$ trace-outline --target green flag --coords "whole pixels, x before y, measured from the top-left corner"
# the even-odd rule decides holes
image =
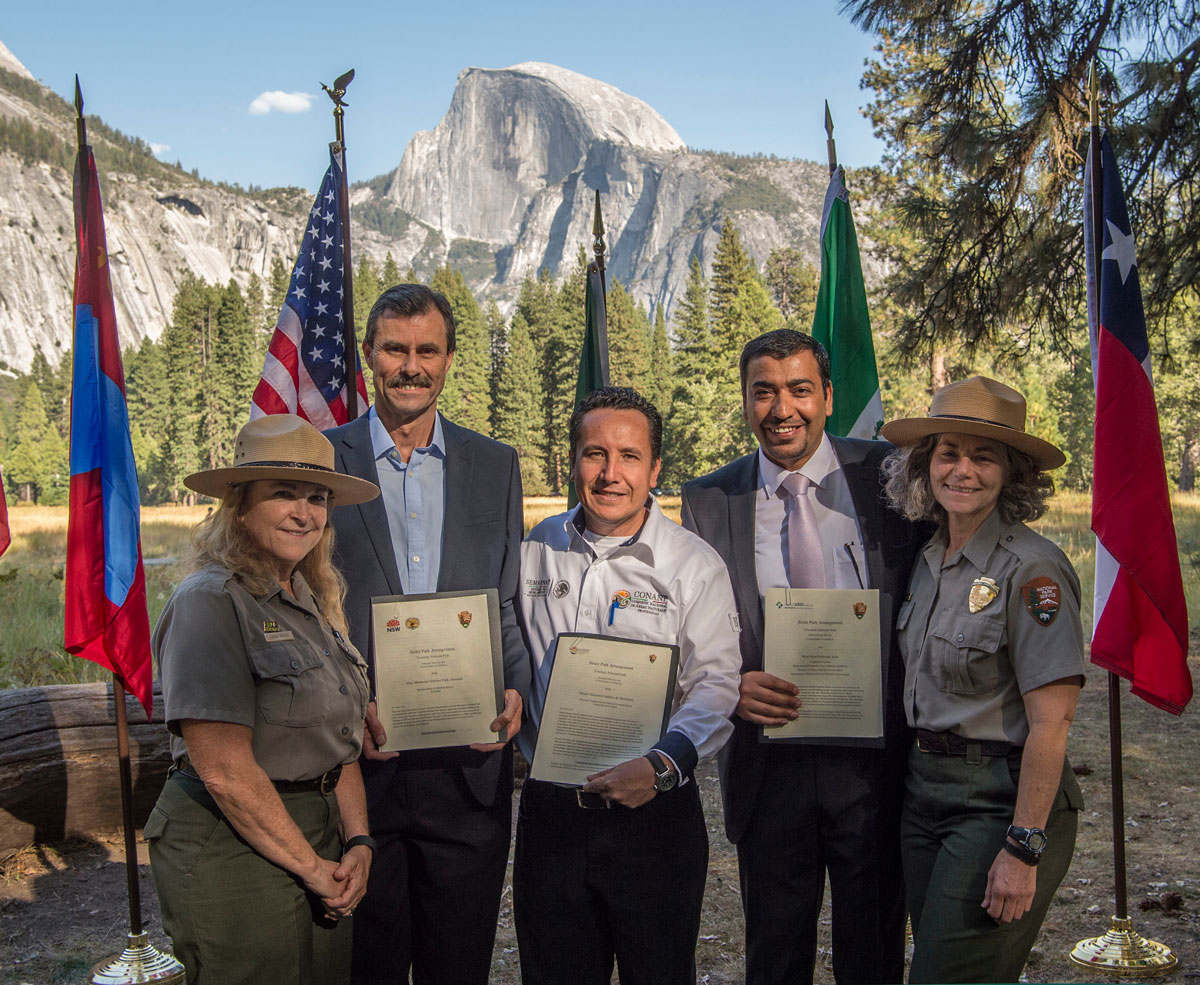
[[[831,176],[825,199],[821,227],[821,276],[812,334],[829,351],[833,389],[833,412],[826,422],[826,429],[833,435],[874,439],[883,423],[883,413],[866,296],[855,229],[850,210],[843,169],[839,165]]]
[[[575,396],[576,405],[593,390],[609,385],[609,368],[605,295],[603,280],[597,263],[593,261],[588,267],[585,294],[585,332],[581,354]],[[568,491],[568,508],[572,508],[578,501],[572,483]]]

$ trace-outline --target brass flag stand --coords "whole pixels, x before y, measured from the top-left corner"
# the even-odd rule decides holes
[[[1108,672],[1108,691],[1114,868],[1114,913],[1110,928],[1104,935],[1079,941],[1070,953],[1070,961],[1077,966],[1121,977],[1147,978],[1166,974],[1176,968],[1178,961],[1169,946],[1142,937],[1134,931],[1128,913],[1126,868],[1120,691],[1120,679],[1115,673]],[[1090,81],[1091,173],[1084,179],[1092,184],[1092,214],[1084,218],[1091,223],[1094,247],[1095,301],[1099,305],[1100,291],[1103,208],[1097,71],[1093,62]],[[1094,324],[1099,325],[1099,310],[1094,313]]]

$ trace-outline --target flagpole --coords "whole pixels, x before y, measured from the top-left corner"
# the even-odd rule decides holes
[[[336,79],[332,87],[322,83],[322,87],[334,103],[335,141],[331,149],[340,160],[341,166],[339,197],[339,211],[342,230],[343,258],[343,294],[342,301],[344,356],[347,378],[347,392],[346,403],[348,421],[358,417],[358,364],[353,302],[353,284],[349,198],[343,121],[345,104],[343,98],[347,88],[355,74],[352,69]]]
[[[131,985],[142,982],[181,983],[186,978],[184,966],[168,953],[160,952],[150,943],[143,927],[138,871],[136,833],[132,804],[132,782],[124,683],[114,670],[113,675],[113,696],[115,715],[128,899],[130,916],[130,930],[125,948],[120,954],[104,960],[93,966],[89,980],[90,985]],[[87,217],[89,184],[85,177],[89,152],[80,81],[75,75],[75,96],[77,143],[77,162],[75,178],[83,204],[82,214]],[[77,241],[77,252],[84,249],[83,241]],[[77,221],[77,237],[84,232]]]
[[[1123,977],[1133,974],[1150,977],[1168,973],[1176,967],[1177,959],[1168,946],[1142,937],[1134,931],[1128,913],[1123,754],[1120,677],[1110,670],[1107,675],[1107,696],[1109,720],[1112,827],[1114,870],[1114,913],[1108,933],[1079,941],[1069,954],[1070,961],[1079,966]],[[1102,267],[1104,212],[1097,67],[1093,60],[1089,84],[1090,148],[1091,171],[1084,179],[1091,182],[1091,215],[1084,218],[1092,228],[1094,294],[1091,324],[1099,327]]]

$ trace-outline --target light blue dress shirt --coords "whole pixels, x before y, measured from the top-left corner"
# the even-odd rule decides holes
[[[442,554],[445,505],[445,447],[440,413],[436,415],[429,446],[414,449],[408,463],[404,462],[391,437],[372,407],[369,412],[369,426],[379,485],[386,510],[391,539],[404,595],[436,592]]]

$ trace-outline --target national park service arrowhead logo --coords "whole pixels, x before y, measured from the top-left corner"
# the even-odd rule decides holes
[[[405,620],[405,627],[411,630],[419,629],[420,623],[419,617],[410,617]]]
[[[473,616],[470,611],[465,610],[458,613],[457,617],[460,624],[463,628],[469,627],[472,621]]]
[[[1021,596],[1027,609],[1040,625],[1049,626],[1053,621],[1061,606],[1061,590],[1059,584],[1046,576],[1039,576],[1032,579],[1021,587]]]
[[[654,653],[650,654],[650,662],[654,664],[654,661],[658,659],[658,655],[657,653]]]
[[[968,601],[968,606],[970,613],[975,614],[988,606],[999,594],[999,588],[997,582],[987,577],[981,577],[974,580],[969,592]]]
[[[853,611],[856,618],[860,620],[863,619],[867,611],[867,603],[859,601],[853,604]]]

